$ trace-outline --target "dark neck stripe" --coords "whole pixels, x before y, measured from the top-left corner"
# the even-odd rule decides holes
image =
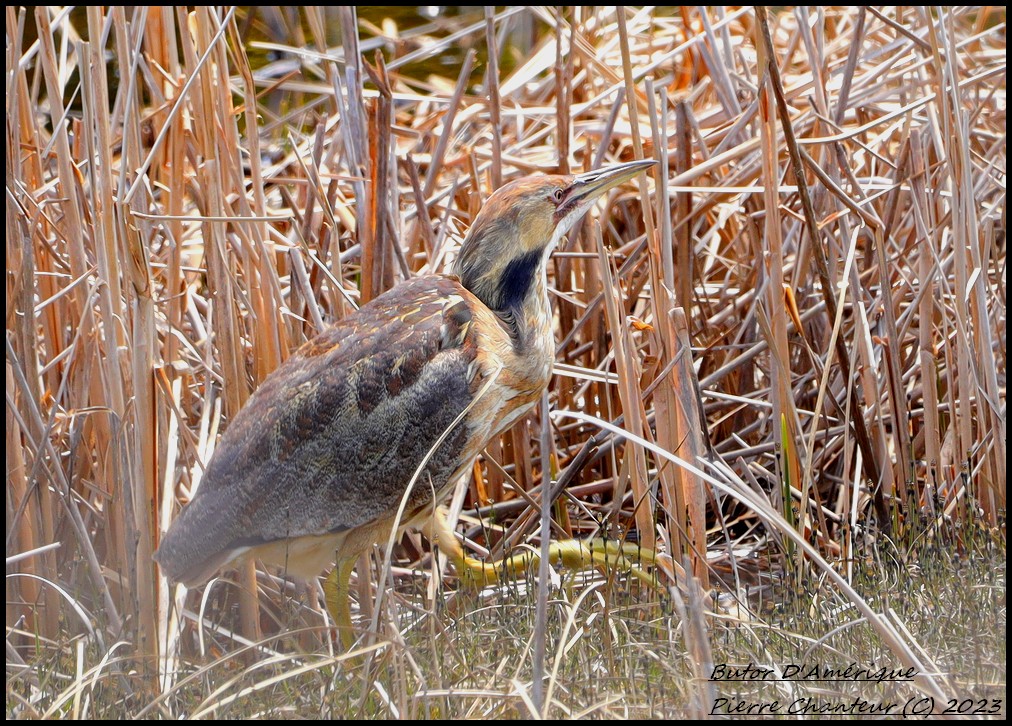
[[[519,311],[523,309],[525,300],[534,285],[544,251],[540,250],[534,250],[510,261],[507,265],[501,277],[496,297],[497,309],[501,311]]]

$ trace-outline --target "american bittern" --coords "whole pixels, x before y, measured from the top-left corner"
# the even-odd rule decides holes
[[[390,535],[392,528],[423,523],[492,438],[534,407],[552,376],[555,347],[546,275],[548,255],[600,195],[652,165],[653,161],[635,161],[575,176],[529,176],[501,187],[484,204],[464,240],[453,274],[411,278],[373,300],[303,346],[268,377],[232,421],[211,458],[196,494],[167,532],[155,556],[169,579],[193,586],[205,582],[220,568],[244,553],[278,566],[300,579],[316,576],[336,557],[337,564],[326,586],[328,606],[347,643],[351,633],[348,582],[354,561],[366,548]],[[438,512],[435,532],[460,573],[474,571],[481,580],[493,579],[496,568],[466,556]],[[622,547],[557,543],[554,552],[557,558],[622,559]],[[396,515],[404,497],[403,517]]]

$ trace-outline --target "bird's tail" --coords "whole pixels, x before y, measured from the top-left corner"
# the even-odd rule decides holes
[[[212,577],[217,570],[249,549],[248,545],[237,545],[236,539],[231,532],[223,532],[220,520],[220,508],[203,499],[220,495],[215,492],[206,492],[197,506],[192,503],[184,508],[165,534],[153,558],[160,566],[168,579],[192,587],[202,584]]]

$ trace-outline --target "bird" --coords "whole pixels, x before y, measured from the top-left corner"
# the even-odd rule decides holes
[[[507,183],[487,198],[466,234],[450,274],[424,274],[399,283],[305,343],[267,377],[231,421],[210,458],[196,492],[166,531],[153,557],[168,580],[196,588],[237,558],[253,556],[305,581],[337,562],[324,586],[327,606],[347,645],[353,643],[348,585],[355,561],[368,547],[409,526],[421,527],[447,553],[458,571],[473,569],[482,583],[493,578],[495,567],[464,555],[438,506],[490,440],[527,414],[538,403],[552,376],[555,344],[547,281],[548,258],[563,238],[604,193],[653,166],[653,160],[637,160],[575,175],[532,175]],[[625,549],[553,542],[558,558],[582,556],[598,561],[623,557]]]

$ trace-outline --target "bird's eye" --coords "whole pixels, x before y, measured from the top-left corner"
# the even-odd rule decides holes
[[[564,193],[561,188],[557,188],[553,191],[552,196],[553,200],[557,203],[561,203],[563,199]]]

